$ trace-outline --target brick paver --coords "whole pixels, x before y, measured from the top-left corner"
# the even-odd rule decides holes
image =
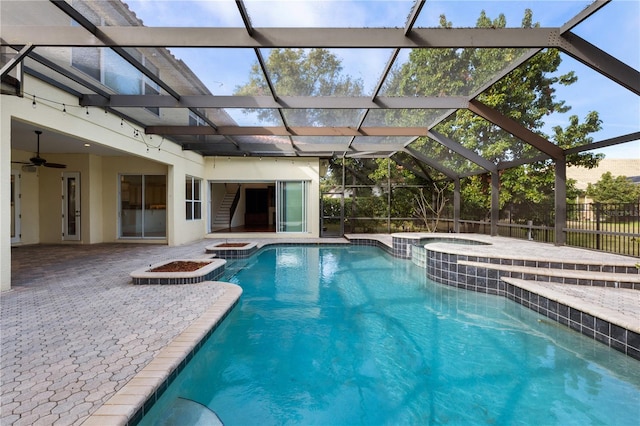
[[[0,425],[35,424],[78,425],[152,360],[157,353],[199,316],[220,296],[222,289],[211,283],[170,286],[133,286],[128,273],[149,264],[179,258],[198,258],[206,256],[204,248],[211,240],[177,247],[135,244],[63,245],[43,245],[12,248],[12,290],[2,294],[0,305],[1,352],[0,357]]]

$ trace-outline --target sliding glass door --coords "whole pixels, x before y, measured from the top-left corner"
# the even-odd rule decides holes
[[[166,175],[121,175],[119,192],[120,204],[120,238],[166,238]]]
[[[307,191],[308,183],[304,181],[291,181],[293,182],[276,181],[277,206],[276,225],[277,232],[307,232]]]

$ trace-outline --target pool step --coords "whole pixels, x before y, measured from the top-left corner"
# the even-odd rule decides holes
[[[587,336],[603,343],[640,361],[640,307],[640,294],[636,291],[625,288],[613,288],[603,287],[586,289],[584,286],[526,280],[502,276],[501,280],[505,283],[505,296],[518,303]]]
[[[640,274],[636,273],[608,272],[601,272],[593,270],[564,269],[551,267],[537,267],[531,266],[499,264],[494,263],[464,260],[458,260],[459,270],[461,265],[467,268],[483,268],[498,271],[501,278],[507,277],[531,281],[593,286],[606,287],[635,289],[640,291]],[[623,270],[612,265],[610,270]],[[601,270],[608,265],[597,265]],[[626,266],[624,270],[629,271]]]

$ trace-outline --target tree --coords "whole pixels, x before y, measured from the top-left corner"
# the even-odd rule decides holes
[[[428,232],[436,232],[445,207],[448,200],[445,195],[446,187],[434,187],[433,196],[431,200],[428,200],[424,193],[424,189],[420,189],[418,195],[416,195],[414,199],[416,204],[416,214],[423,222]]]
[[[363,83],[361,79],[356,79],[344,74],[340,59],[328,50],[319,48],[309,49],[272,49],[265,65],[277,96],[361,96],[363,91]],[[356,110],[349,111],[329,109],[295,109],[286,111],[285,115],[288,125],[314,126],[319,124],[328,125],[343,125],[350,114],[359,114]],[[235,95],[270,95],[270,89],[259,64],[255,62],[252,66],[248,84],[236,88]],[[268,109],[255,109],[259,119],[281,125],[281,119],[279,114],[276,110]],[[351,120],[357,122],[357,117]]]
[[[554,49],[547,49],[540,52],[477,96],[478,100],[565,149],[594,142],[588,135],[599,130],[601,125],[597,112],[590,112],[582,123],[577,116],[570,116],[566,127],[554,126],[552,137],[543,133],[544,117],[554,112],[565,113],[571,109],[564,101],[556,99],[556,85],[570,85],[578,80],[573,72],[555,76],[561,61],[560,53]],[[477,92],[499,71],[517,59],[524,52],[518,49],[468,49],[416,49],[411,52],[408,62],[393,71],[387,89],[390,93],[400,96],[468,96]],[[534,158],[540,154],[535,148],[518,140],[501,129],[468,110],[460,110],[436,126],[435,130],[496,164],[520,158]],[[554,163],[548,159],[501,172],[500,205],[515,204],[528,210],[535,206],[542,210],[553,211],[554,195]],[[485,174],[467,178],[462,189],[463,211],[488,211],[490,204],[490,179]],[[419,138],[409,146],[440,160],[443,165],[459,173],[477,170],[477,166],[428,138]],[[603,156],[590,153],[568,155],[567,164],[594,168]],[[402,120],[414,125],[430,125],[430,115],[407,112],[405,116],[389,115],[390,120]],[[483,11],[477,21],[477,28],[501,28],[507,25],[503,14],[493,21]],[[521,24],[523,28],[535,27],[531,10],[526,10]],[[453,26],[442,14],[440,24],[444,28]],[[572,193],[574,188],[568,187],[568,193]]]
[[[640,186],[633,183],[624,176],[620,176],[614,177],[611,172],[605,172],[595,184],[588,184],[587,189],[587,195],[593,199],[596,203],[637,203],[640,199]]]

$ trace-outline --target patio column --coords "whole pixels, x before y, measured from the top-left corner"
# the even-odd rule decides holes
[[[456,177],[454,181],[454,227],[453,229],[455,233],[460,233],[460,221],[461,201],[461,197],[460,178]]]
[[[563,156],[555,160],[555,245],[566,245],[566,235],[564,231],[566,224],[567,213],[566,198],[566,158],[563,154]]]
[[[11,213],[10,181],[11,177],[11,118],[8,112],[0,115],[0,217],[0,291],[8,291],[11,287],[11,223],[10,219]]]
[[[387,202],[387,233],[391,234],[391,198],[392,200],[391,193],[392,189],[391,188],[391,159],[388,159],[387,163],[388,167],[387,174],[387,183],[388,187]]]
[[[490,236],[498,236],[499,205],[499,195],[500,177],[497,172],[491,172],[491,209],[490,232]]]

